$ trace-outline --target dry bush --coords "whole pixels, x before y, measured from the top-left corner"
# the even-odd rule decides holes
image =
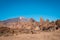
[[[55,22],[58,27],[60,28],[60,20],[58,20]]]

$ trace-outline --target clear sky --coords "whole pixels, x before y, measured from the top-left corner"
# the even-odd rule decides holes
[[[40,17],[44,18],[45,19],[53,20],[60,19],[60,0],[0,0],[0,20],[5,20],[10,18],[14,18],[22,16],[27,18],[31,18],[31,17],[38,21],[39,21]]]

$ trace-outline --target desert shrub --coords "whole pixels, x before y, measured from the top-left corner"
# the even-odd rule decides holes
[[[58,27],[60,28],[60,20],[58,20],[55,22]]]

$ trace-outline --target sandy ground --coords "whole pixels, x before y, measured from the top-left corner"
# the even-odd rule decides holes
[[[22,34],[11,36],[6,37],[2,36],[1,35],[0,40],[60,40],[60,30],[58,30],[54,32],[42,32],[39,34]]]

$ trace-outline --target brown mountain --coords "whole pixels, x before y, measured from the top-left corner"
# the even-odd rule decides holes
[[[0,27],[2,27],[2,29],[5,28],[7,28],[6,31],[9,27],[10,29],[9,30],[13,31],[16,30],[19,32],[20,31],[22,33],[37,33],[39,30],[39,32],[42,31],[53,31],[58,29],[59,27],[60,29],[60,20],[55,21],[51,22],[48,20],[45,21],[43,18],[40,18],[40,22],[35,21],[33,18],[28,18],[20,17],[18,18],[14,18],[2,21],[0,21]],[[14,29],[14,30],[10,30],[12,29]],[[6,29],[4,29],[4,30],[5,30]]]

